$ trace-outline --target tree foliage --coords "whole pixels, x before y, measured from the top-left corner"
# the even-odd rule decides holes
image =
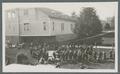
[[[113,15],[111,22],[111,29],[114,30],[115,28],[115,17]]]
[[[105,28],[105,30],[111,30],[111,27],[109,23],[106,23]]]
[[[81,39],[87,37],[93,36],[101,33],[102,31],[102,25],[100,20],[96,13],[96,10],[95,9],[91,7],[86,7],[88,8],[84,8],[82,12],[81,12],[77,22],[76,23],[74,31],[77,35],[79,39],[80,37]]]
[[[71,17],[75,17],[76,15],[76,13],[74,12],[70,14],[73,16]]]

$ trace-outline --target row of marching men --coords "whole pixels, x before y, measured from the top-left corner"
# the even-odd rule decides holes
[[[58,62],[56,61],[63,62],[77,63],[81,62],[85,63],[96,62],[100,63],[105,62],[109,59],[114,59],[115,55],[113,50],[109,50],[111,51],[108,53],[104,51],[99,51],[99,52],[94,49],[93,46],[88,46],[84,47],[80,46],[75,47],[67,46],[61,46],[56,49],[57,50],[52,53],[53,57],[50,57],[49,55],[50,53],[48,52],[49,48],[50,47],[44,46],[42,48],[37,46],[35,47],[33,47],[31,51],[32,56],[37,59],[38,59],[39,62],[42,63],[48,62],[51,63],[49,62],[53,63]],[[109,58],[108,56],[109,54]]]
[[[100,52],[96,51],[97,50],[92,47],[94,46],[86,46],[88,47],[83,48],[85,47],[79,47],[75,48],[69,47],[62,47],[58,48],[58,50],[57,51],[53,53],[54,58],[58,57],[59,59],[60,57],[60,61],[65,62],[71,62],[75,63],[79,62],[88,63],[93,62],[97,62],[102,63],[100,62],[105,62],[109,59],[114,59],[115,55],[113,50],[110,50],[109,53],[108,53],[104,51],[98,51]],[[55,54],[56,52],[57,54],[58,55]],[[109,58],[108,56],[109,54]]]

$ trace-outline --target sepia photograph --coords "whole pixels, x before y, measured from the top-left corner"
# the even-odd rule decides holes
[[[118,6],[118,2],[45,2],[37,3],[2,3],[2,13],[3,11],[2,17],[3,25],[2,23],[3,39],[2,60],[2,64],[3,72],[118,72],[118,38]]]

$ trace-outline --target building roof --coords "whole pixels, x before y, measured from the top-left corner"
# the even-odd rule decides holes
[[[65,14],[62,13],[62,12],[55,10],[47,8],[36,8],[36,9],[41,11],[46,14],[51,18],[61,19],[71,21],[76,21],[76,18],[74,18]]]
[[[74,21],[74,23],[77,19],[77,18],[70,16],[67,15],[59,11],[53,9],[42,7],[36,7],[32,8],[18,8],[7,10],[7,12],[10,11],[12,11],[20,9],[36,9],[38,12],[40,10],[41,11],[47,15],[49,16],[47,17],[54,18],[64,20],[70,21]]]

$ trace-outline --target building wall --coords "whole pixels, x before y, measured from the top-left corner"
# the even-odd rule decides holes
[[[46,42],[55,42],[56,40],[55,41],[55,36],[25,36],[23,37],[22,35],[21,40],[21,42],[26,42],[31,43],[31,42],[35,43]]]
[[[8,42],[8,41],[13,44],[15,44],[19,42],[19,25],[18,14],[18,10],[8,10],[6,11],[5,12],[5,37],[6,41],[4,42]]]
[[[52,35],[60,35],[69,34],[73,34],[73,28],[75,27],[75,23],[71,21],[64,20],[51,18],[50,24],[51,34]],[[62,25],[63,23],[63,27]],[[62,30],[62,28],[63,28],[63,29]]]
[[[71,24],[73,28],[75,23],[71,21],[65,20],[60,19],[50,18],[44,13],[39,10],[38,10],[34,8],[29,8],[31,9],[14,9],[14,18],[6,18],[6,34],[9,35],[19,35],[20,33],[20,36],[49,36],[56,35],[67,34],[71,34],[73,33],[71,29]],[[54,26],[54,30],[53,31],[53,26]],[[61,29],[61,27],[63,28],[65,29]],[[60,25],[63,24],[63,26]],[[11,12],[13,12],[12,10]],[[53,24],[54,21],[54,25]]]
[[[8,39],[10,43],[14,44],[19,43],[19,36],[6,36],[6,41],[4,42],[8,42]]]
[[[6,11],[5,14],[5,35],[8,36],[19,36],[19,30],[18,17],[18,11],[16,10],[12,10],[10,11]]]
[[[24,15],[24,11],[22,11],[20,12],[21,20],[20,31],[21,29],[20,34],[22,36],[50,36],[50,32],[49,34],[50,30],[49,25],[50,24],[50,20],[48,16],[40,11],[37,12],[37,14],[35,9],[28,9],[28,15]],[[23,25],[26,23],[28,23],[28,26]],[[25,30],[25,28],[29,28],[29,30]]]
[[[74,39],[77,37],[75,34],[65,34],[63,35],[57,35],[56,38],[57,41],[60,42],[69,40]]]
[[[71,29],[71,24],[72,24],[74,28],[74,22],[70,21],[62,20],[60,19],[50,18],[44,13],[39,10],[35,9],[28,9],[28,16],[25,16],[24,13],[24,9],[22,12],[22,10],[20,11],[21,21],[20,20],[21,24],[21,30],[20,28],[21,32],[20,35],[23,36],[49,36],[58,35],[67,34],[71,34],[73,33]],[[24,28],[24,26],[25,28],[24,23],[29,23],[29,29],[30,29],[29,31],[25,31]],[[64,25],[64,30],[61,30],[61,26],[62,22]],[[46,26],[46,30],[44,30],[44,25],[47,25]],[[53,28],[53,21],[54,23],[54,31]],[[43,23],[45,22],[45,24]]]
[[[61,19],[57,19],[48,17],[48,15],[37,9],[33,8],[28,8],[30,9],[19,9],[9,10],[9,12],[14,12],[14,14],[11,13],[11,17],[13,14],[13,17],[8,18],[8,15],[4,16],[7,18],[5,18],[6,28],[5,26],[6,32],[6,36],[10,36],[9,37],[7,37],[7,39],[12,40],[11,43],[14,39],[9,39],[11,38],[15,38],[12,36],[17,36],[16,40],[17,38],[19,42],[19,36],[24,37],[32,36],[30,37],[37,36],[46,36],[44,37],[49,36],[56,36],[56,39],[59,40],[62,38],[63,39],[65,35],[69,34],[69,35],[74,33],[72,31],[75,25],[76,24],[72,21],[65,20]],[[54,31],[53,29],[54,26]],[[8,14],[7,12],[6,14]],[[54,25],[53,23],[54,21]]]
[[[102,40],[103,40],[102,44],[105,45],[112,45],[116,42],[114,42],[114,37],[103,37]]]

